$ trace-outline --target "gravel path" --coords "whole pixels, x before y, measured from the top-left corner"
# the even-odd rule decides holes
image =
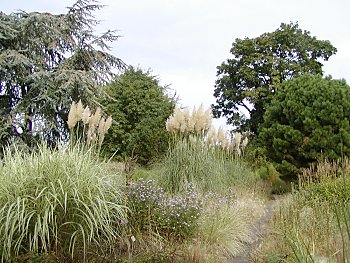
[[[257,240],[252,243],[247,245],[246,249],[242,253],[235,257],[228,260],[227,263],[246,263],[250,262],[250,255],[260,246],[263,239],[265,235],[267,235],[271,230],[271,222],[273,215],[274,211],[278,206],[280,202],[274,198],[272,199],[274,200],[269,200],[266,205],[265,209],[265,213],[263,217],[255,224],[254,228],[256,229],[257,235],[258,236]]]

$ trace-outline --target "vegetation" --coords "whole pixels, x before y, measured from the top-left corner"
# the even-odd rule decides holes
[[[274,161],[278,170],[285,175],[294,176],[298,173],[300,168],[306,168],[312,163],[321,158],[328,158],[334,160],[350,155],[350,128],[349,124],[350,114],[348,110],[350,107],[350,88],[345,81],[338,80],[334,80],[329,77],[323,78],[320,75],[316,76],[307,74],[300,77],[284,82],[281,88],[277,91],[264,116],[264,120],[259,133],[260,144],[265,147],[267,157]]]
[[[324,161],[320,163],[314,168],[305,170],[299,182],[299,190],[281,204],[280,209],[276,216],[274,225],[277,231],[266,239],[262,250],[258,256],[261,262],[280,262],[283,258],[285,262],[348,262],[350,258],[349,250],[350,242],[350,236],[349,191],[349,160],[345,159],[341,162],[336,162]]]
[[[12,151],[7,148],[3,162],[0,166],[0,248],[1,260],[8,261],[12,259],[20,261],[25,261],[28,255],[51,254],[63,261],[73,258],[86,258],[89,250],[94,247],[99,251],[106,244],[111,245],[119,234],[119,226],[126,217],[126,210],[124,205],[122,189],[123,182],[121,174],[110,173],[106,172],[106,165],[97,159],[92,151],[87,151],[77,145],[66,147],[62,145],[60,150],[51,151],[43,143],[38,151],[30,154],[15,149]]]
[[[344,81],[322,78],[322,65],[319,60],[326,60],[337,51],[328,41],[320,41],[294,24],[283,24],[274,32],[252,39],[236,40],[231,50],[233,57],[219,67],[215,93],[217,104],[213,106],[215,116],[225,115],[241,132],[230,133],[212,127],[212,110],[201,107],[192,109],[175,107],[175,101],[150,73],[130,67],[117,77],[112,73],[113,67],[122,68],[123,62],[108,53],[106,42],[118,39],[111,30],[99,37],[93,34],[93,26],[97,24],[91,13],[101,7],[91,0],[79,0],[66,14],[60,15],[21,12],[8,15],[0,13],[0,132],[1,146],[7,145],[0,163],[0,254],[2,262],[222,262],[233,260],[259,262],[348,262],[350,258],[350,166],[349,87]],[[294,175],[298,178],[291,191],[279,174]],[[126,163],[106,162],[103,158],[112,156],[116,152]],[[127,164],[136,157],[144,166],[137,166],[135,170],[125,169]],[[238,111],[241,106],[250,113],[250,119],[245,120]]]
[[[283,24],[274,32],[264,34],[255,38],[236,39],[230,51],[233,57],[222,63],[218,68],[217,74],[218,78],[216,82],[214,94],[217,103],[212,106],[215,117],[225,116],[228,123],[238,127],[239,129],[257,134],[258,130],[258,125],[263,121],[263,117],[266,108],[269,104],[283,81],[293,78],[306,73],[317,74],[322,74],[322,65],[319,59],[328,60],[330,56],[336,53],[336,48],[333,47],[329,41],[319,40],[314,37],[310,36],[310,32],[300,29],[297,23]],[[248,111],[249,117],[245,117],[244,111]]]
[[[175,100],[168,96],[166,87],[161,87],[158,80],[148,72],[144,72],[140,69],[136,69],[129,67],[124,73],[119,76],[105,88],[107,96],[101,101],[105,112],[111,116],[117,121],[118,125],[113,125],[110,132],[106,135],[103,146],[103,152],[109,157],[115,154],[121,157],[132,156],[136,156],[139,162],[143,164],[164,154],[168,146],[168,135],[166,131],[164,123],[171,114],[175,105]]]
[[[221,128],[217,131],[211,126],[212,118],[210,109],[204,110],[202,106],[197,109],[195,107],[191,113],[188,109],[181,110],[176,108],[173,115],[167,121],[167,129],[172,135],[172,141],[169,149],[162,163],[160,182],[167,191],[174,192],[180,192],[187,188],[187,185],[194,184],[202,190],[209,191],[207,190],[217,191],[231,185],[233,181],[236,181],[239,174],[244,173],[253,181],[254,176],[242,163],[236,160],[241,154],[247,143],[247,139],[242,140],[241,134],[237,134],[233,140],[229,139],[226,133]]]
[[[114,68],[123,68],[123,62],[108,52],[109,50],[108,42],[117,40],[118,36],[112,31],[106,32],[99,36],[94,34],[93,29],[98,23],[93,17],[92,13],[102,7],[89,0],[79,0],[64,14],[55,15],[48,13],[27,13],[23,11],[9,15],[1,13],[0,18],[1,37],[0,44],[0,148],[14,141],[26,144],[33,148],[39,140],[45,139],[49,145],[55,145],[60,139],[68,140],[68,133],[67,121],[69,107],[72,102],[81,99],[83,103],[92,106],[96,101],[96,97],[104,91],[100,87],[112,78]]]

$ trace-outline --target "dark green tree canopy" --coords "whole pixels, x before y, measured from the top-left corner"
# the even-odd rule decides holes
[[[117,155],[122,157],[129,156],[133,153],[137,157],[139,162],[146,163],[153,158],[158,156],[165,152],[168,146],[168,135],[165,125],[166,120],[172,113],[175,106],[175,100],[167,94],[167,88],[160,86],[158,79],[152,76],[150,72],[143,72],[142,70],[129,67],[126,71],[115,79],[106,89],[107,95],[101,102],[105,112],[113,117],[117,124],[113,125],[106,136],[102,148],[109,157],[117,151]]]
[[[336,48],[333,47],[329,41],[318,40],[314,37],[310,36],[310,32],[301,30],[295,23],[283,24],[275,31],[271,33],[267,33],[255,38],[236,39],[230,51],[234,57],[228,59],[219,66],[217,74],[218,78],[216,82],[214,94],[216,101],[212,106],[215,117],[226,116],[228,124],[232,124],[242,130],[248,130],[256,134],[258,126],[262,119],[266,107],[272,98],[282,81],[290,79],[304,73],[322,74],[322,64],[319,60],[328,60],[330,56],[336,53]],[[246,110],[250,115],[247,119],[241,111],[242,109]]]
[[[112,69],[123,67],[123,61],[108,53],[109,47],[106,43],[114,41],[119,37],[111,30],[99,36],[94,34],[93,29],[98,22],[93,17],[92,13],[102,6],[94,4],[94,0],[79,0],[64,14],[55,15],[48,13],[27,13],[23,11],[7,15],[2,13],[0,17],[0,140],[2,145],[18,138],[31,146],[35,137],[41,137],[52,143],[68,134],[66,123],[69,107],[72,101],[82,100],[84,104],[91,104],[101,91],[100,87],[114,76]]]
[[[300,168],[306,167],[313,162],[320,158],[338,159],[345,155],[350,156],[350,88],[344,80],[334,80],[329,77],[323,78],[319,75],[306,74],[297,78],[284,82],[281,87],[276,93],[264,116],[264,121],[261,126],[258,138],[260,144],[265,148],[267,156],[277,164],[277,169],[285,175],[294,175],[298,172]]]

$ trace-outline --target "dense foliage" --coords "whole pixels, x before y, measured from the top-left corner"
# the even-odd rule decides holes
[[[50,143],[55,143],[59,137],[66,137],[68,133],[66,124],[69,107],[72,101],[76,101],[80,99],[85,103],[91,104],[100,92],[99,85],[109,80],[113,76],[112,69],[124,66],[121,60],[108,53],[109,47],[106,43],[110,41],[115,41],[118,37],[111,30],[98,36],[93,33],[93,28],[98,23],[93,17],[92,12],[101,8],[90,0],[79,0],[63,14],[40,13],[36,12],[28,13],[22,11],[8,15],[1,13],[0,20],[0,147],[14,140],[23,142],[32,146],[36,139],[42,137]]]
[[[115,79],[106,89],[107,96],[101,102],[104,107],[104,111],[111,116],[117,121],[117,125],[113,125],[104,140],[103,151],[110,156],[117,151],[117,155],[122,156],[128,156],[133,155],[137,157],[139,162],[146,163],[151,159],[165,152],[168,146],[168,136],[165,125],[166,120],[172,112],[175,106],[175,101],[167,95],[166,87],[162,87],[157,79],[148,72],[142,72],[142,70],[131,67]]]
[[[126,219],[126,211],[122,196],[122,176],[107,169],[107,165],[100,162],[92,152],[79,145],[62,146],[60,151],[50,151],[46,145],[41,145],[39,151],[31,154],[25,153],[17,149],[5,151],[4,163],[0,163],[0,262],[18,261],[23,263],[28,254],[56,254],[58,262],[66,262],[73,258],[74,263],[81,257],[85,263],[88,250],[92,246],[111,245],[119,234],[119,224]]]
[[[293,23],[287,24],[282,24],[276,31],[269,33],[265,33],[258,37],[254,38],[236,39],[230,51],[234,57],[228,59],[219,66],[217,74],[218,78],[216,82],[214,94],[217,103],[212,106],[215,117],[225,116],[228,123],[239,126],[241,130],[249,130],[255,134],[258,129],[258,124],[262,122],[264,112],[282,81],[290,79],[305,73],[322,74],[322,63],[318,60],[328,60],[331,55],[335,54],[336,50],[329,41],[318,40],[314,37],[310,36],[310,32],[301,30],[298,25]],[[248,111],[250,119],[247,119],[242,111]]]
[[[261,143],[266,149],[266,155],[279,165],[277,167],[280,172],[291,175],[297,173],[300,167],[306,167],[311,163],[322,157],[333,159],[337,159],[345,155],[350,155],[350,128],[349,124],[350,116],[350,88],[344,80],[335,80],[330,77],[322,78],[319,74],[318,76],[307,74],[300,77],[285,82],[275,95],[264,116],[264,120],[259,133],[259,138]]]

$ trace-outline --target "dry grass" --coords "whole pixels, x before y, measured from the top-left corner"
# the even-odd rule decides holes
[[[247,245],[253,242],[257,239],[256,229],[254,227],[255,223],[264,216],[265,207],[262,201],[258,198],[246,199],[228,199],[224,197],[216,197],[208,200],[205,207],[205,211],[198,229],[198,234],[196,240],[189,247],[191,258],[198,260],[195,262],[223,262],[229,258],[236,256],[246,249]]]
[[[350,252],[348,248],[350,247],[350,186],[350,163],[348,158],[344,158],[343,160],[335,161],[324,160],[320,162],[308,169],[304,170],[299,182],[299,191],[293,193],[290,198],[284,200],[280,210],[276,213],[274,222],[276,231],[266,239],[260,251],[257,262],[349,262],[350,258]]]

